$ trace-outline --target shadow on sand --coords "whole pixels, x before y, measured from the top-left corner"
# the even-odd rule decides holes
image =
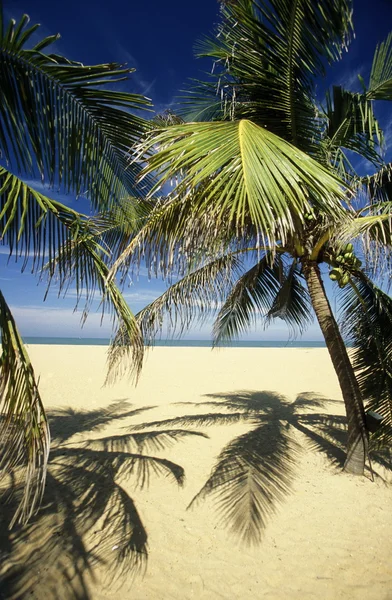
[[[268,517],[275,512],[278,506],[290,490],[294,478],[297,459],[304,447],[296,442],[295,431],[301,432],[307,441],[306,448],[324,454],[337,469],[342,468],[345,460],[346,435],[346,416],[319,412],[325,405],[341,405],[340,401],[326,399],[314,393],[302,393],[292,402],[275,392],[265,391],[240,391],[229,393],[206,394],[206,400],[198,403],[179,403],[184,406],[200,408],[200,412],[162,421],[154,421],[143,424],[145,428],[162,427],[204,427],[216,425],[228,425],[241,422],[253,426],[249,431],[231,440],[220,453],[208,479],[189,506],[193,506],[207,497],[212,497],[222,524],[232,530],[241,541],[251,545],[259,543]],[[388,457],[380,452],[372,454],[373,467],[380,465],[390,470],[391,465]]]
[[[86,600],[90,598],[88,582],[94,578],[93,566],[102,565],[107,575],[106,585],[120,582],[124,573],[128,580],[145,569],[147,558],[147,532],[133,500],[120,485],[125,478],[131,478],[135,486],[146,487],[151,475],[162,475],[181,485],[184,479],[184,470],[180,465],[153,454],[188,436],[208,437],[205,433],[194,428],[241,423],[249,425],[249,431],[232,439],[221,451],[208,479],[192,501],[192,507],[208,496],[213,498],[223,524],[234,532],[240,540],[248,544],[259,543],[267,520],[290,491],[296,472],[297,459],[304,446],[297,441],[296,430],[307,438],[309,449],[323,453],[337,469],[342,467],[345,460],[346,420],[343,416],[322,412],[323,405],[342,404],[310,393],[300,394],[293,403],[273,391],[240,391],[207,395],[205,401],[197,403],[181,402],[177,410],[187,409],[188,414],[165,420],[145,422],[138,425],[125,424],[126,434],[105,437],[100,433],[108,424],[121,423],[155,407],[134,408],[125,401],[119,401],[102,410],[87,411],[59,410],[50,412],[52,445],[46,490],[42,506],[37,516],[24,528],[6,529],[16,505],[14,500],[0,504],[0,599],[42,598],[42,589],[49,600]],[[374,453],[373,462],[390,469],[388,457]]]
[[[151,475],[169,477],[180,486],[184,481],[184,470],[180,465],[150,454],[164,449],[179,440],[192,435],[207,437],[202,433],[178,428],[136,432],[106,437],[96,435],[106,426],[136,416],[154,407],[135,409],[126,401],[117,401],[105,409],[85,411],[66,409],[49,412],[52,441],[46,488],[41,509],[26,527],[16,527],[9,532],[8,525],[14,512],[19,492],[15,483],[12,496],[2,496],[0,504],[0,599],[42,598],[42,589],[48,599],[86,600],[90,598],[87,581],[93,577],[93,566],[104,565],[107,576],[105,583],[112,586],[125,572],[128,579],[144,571],[147,559],[147,532],[133,500],[121,486],[121,481],[130,477],[135,487],[146,487]],[[6,488],[12,488],[13,477],[11,473]]]

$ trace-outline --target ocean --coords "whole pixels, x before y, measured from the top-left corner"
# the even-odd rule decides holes
[[[248,341],[236,341],[229,343],[222,344],[218,347],[251,348],[318,348],[326,347],[324,341],[299,341],[293,340],[271,341],[265,341],[252,340]],[[25,344],[72,345],[86,345],[107,346],[109,343],[109,339],[99,338],[79,338],[57,337],[29,337],[27,336],[23,338]],[[170,339],[168,340],[156,340],[155,346],[160,347],[164,346],[171,347],[212,347],[212,340],[198,340]]]

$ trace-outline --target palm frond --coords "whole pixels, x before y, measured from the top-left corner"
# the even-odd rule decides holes
[[[2,353],[0,359],[0,438],[1,442],[0,453],[0,474],[2,478],[13,471],[24,480],[24,489],[22,498],[12,521],[11,526],[18,521],[24,523],[34,514],[38,507],[44,491],[50,441],[50,435],[47,420],[32,366],[10,310],[0,291],[0,322]]]
[[[3,167],[0,167],[0,222],[2,243],[8,246],[10,254],[23,260],[22,271],[30,258],[31,260],[31,270],[38,273],[47,262],[53,258],[59,246],[65,243],[80,231],[94,233],[95,229],[92,224],[89,228],[89,219],[81,214],[41,193]]]
[[[275,298],[272,306],[267,315],[267,321],[277,318],[281,318],[290,328],[293,334],[302,333],[313,320],[313,313],[311,301],[307,288],[303,283],[303,277],[298,263],[294,260],[284,274],[284,278]]]
[[[271,258],[267,253],[261,260],[238,279],[219,312],[213,327],[213,337],[215,346],[224,341],[234,339],[248,330],[258,315],[265,316],[270,311],[281,285],[281,277],[283,273],[283,265],[278,254],[271,263]]]
[[[112,265],[122,254],[128,247],[139,233],[141,229],[145,227],[149,219],[152,208],[151,202],[144,198],[130,197],[130,196],[125,199],[118,199],[115,205],[108,210],[96,214],[88,218],[88,223],[92,231],[99,241],[103,248],[107,251],[108,259],[108,264]]]
[[[0,109],[0,145],[7,160],[14,161],[18,170],[47,179],[50,184],[62,186],[66,191],[87,195],[94,206],[105,207],[117,198],[136,195],[135,179],[141,168],[140,164],[130,161],[130,148],[148,128],[148,124],[143,118],[134,116],[134,111],[146,108],[149,104],[146,98],[135,94],[108,90],[106,85],[127,79],[134,69],[125,68],[117,64],[86,66],[53,54],[49,55],[42,52],[55,40],[56,36],[45,38],[31,49],[26,49],[26,43],[36,27],[25,29],[26,17],[17,26],[13,21],[0,39],[0,86],[2,90],[2,101]]]
[[[367,92],[368,97],[373,100],[392,100],[392,32],[387,37],[381,44],[377,45],[373,60],[369,83],[369,88]]]
[[[324,73],[325,63],[337,59],[340,55],[352,30],[351,13],[351,3],[345,0],[339,0],[333,3],[324,0],[318,4],[305,0],[289,3],[282,0],[242,0],[225,4],[222,10],[222,19],[216,36],[201,43],[198,50],[198,55],[214,59],[214,75],[217,81],[215,92],[208,94],[208,86],[198,88],[195,99],[189,98],[197,105],[201,90],[211,98],[210,104],[220,98],[222,107],[229,118],[248,118],[304,150],[317,153],[317,140],[320,135],[320,125],[315,117],[312,96],[315,78]],[[206,112],[210,119],[206,102],[205,108],[201,105],[200,113]]]
[[[185,122],[204,121],[214,121],[229,120],[232,116],[232,109],[231,98],[228,93],[228,86],[223,85],[221,90],[216,81],[211,82],[207,81],[191,80],[189,84],[183,92],[181,99],[181,107],[178,112],[184,117]],[[200,56],[204,55],[201,50]]]
[[[267,425],[258,427],[252,431],[238,437],[228,444],[220,454],[209,478],[203,487],[191,502],[190,506],[209,496],[213,498],[220,514],[221,523],[228,527],[245,543],[254,544],[259,542],[268,517],[276,511],[276,505],[282,502],[289,491],[294,472],[295,456],[298,451],[298,447],[278,421],[272,421]]]
[[[392,222],[391,217],[392,203],[388,201],[386,202],[373,202],[365,206],[360,210],[355,218],[346,222],[343,226],[335,231],[337,239],[356,242],[357,251],[361,252],[361,258],[366,260],[366,267],[368,275],[376,281],[383,282],[388,286],[390,279],[390,275],[392,239]]]
[[[370,249],[369,247],[372,242],[381,244],[385,246],[391,246],[392,238],[392,219],[391,215],[392,205],[392,201],[370,206],[366,214],[357,217],[343,228],[342,232],[344,236],[351,239],[360,236],[367,241],[367,248]]]
[[[211,261],[194,271],[186,275],[180,280],[168,288],[165,292],[136,315],[136,318],[146,344],[152,344],[156,336],[161,333],[164,326],[166,317],[169,331],[173,334],[177,331],[180,335],[197,319],[201,323],[212,313],[216,311],[221,301],[223,300],[241,271],[241,263],[235,255],[230,254]]]
[[[159,183],[154,186],[153,192],[166,181],[179,178],[175,193],[187,195],[203,184],[195,200],[192,217],[199,217],[208,210],[214,209],[212,215],[221,228],[240,226],[250,223],[269,239],[279,238],[283,245],[293,226],[293,214],[302,221],[304,213],[312,208],[321,210],[335,221],[343,214],[341,202],[346,199],[341,182],[310,157],[267,130],[247,120],[234,122],[193,123],[170,127],[151,136],[144,144],[145,152],[157,147],[158,151],[147,159],[147,166],[143,171],[144,175],[156,173]]]
[[[56,263],[57,251],[71,242],[87,239],[95,240],[101,249],[101,253],[106,262],[112,262],[135,233],[135,227],[140,228],[140,222],[135,222],[134,218],[135,212],[139,215],[138,220],[145,222],[147,210],[144,202],[131,199],[125,202],[119,202],[110,213],[102,213],[92,216],[87,216],[72,209],[68,206],[50,198],[4,168],[0,166],[0,224],[1,242],[9,248],[9,256],[21,261],[22,272],[28,265],[32,272],[40,274],[44,271],[50,274],[52,268]],[[62,269],[59,265],[59,281],[62,282]]]
[[[374,113],[372,103],[365,93],[354,93],[344,89],[340,86],[333,86],[332,93],[327,91],[325,115],[328,124],[323,137],[323,143],[330,162],[334,167],[339,159],[339,153],[343,148],[354,152],[378,166],[382,164],[382,160],[376,148],[376,143],[380,147],[383,143],[383,135]],[[349,165],[347,157],[345,162]]]
[[[130,268],[134,266],[139,267],[141,262],[145,261],[148,266],[149,274],[153,273],[157,275],[160,270],[164,275],[169,274],[175,263],[179,272],[183,271],[178,263],[181,263],[180,250],[178,243],[178,236],[173,235],[173,229],[178,227],[183,238],[187,222],[184,218],[183,202],[178,198],[164,197],[150,203],[150,211],[147,220],[122,251],[116,259],[110,269],[109,278],[114,278],[118,272],[122,273],[122,279],[124,279]]]
[[[342,301],[342,318],[344,325],[344,332],[348,339],[353,345],[352,361],[367,409],[380,413],[384,418],[382,426],[374,436],[374,443],[386,444],[392,442],[392,299],[367,278],[364,274],[358,273],[358,277],[354,284],[344,289]]]
[[[128,370],[138,378],[142,365],[144,353],[144,344],[140,329],[133,314],[113,279],[108,280],[109,269],[103,258],[102,248],[89,230],[81,232],[72,240],[63,245],[48,267],[48,288],[56,278],[59,284],[59,293],[66,292],[71,284],[75,284],[77,296],[77,304],[84,295],[86,300],[82,316],[82,322],[86,319],[97,289],[102,297],[101,303],[102,315],[109,312],[117,328],[111,342],[108,358],[108,371],[107,382],[111,383],[121,374]]]
[[[128,274],[138,272],[141,263],[147,266],[149,278],[161,276],[171,283],[173,276],[181,277],[196,269],[212,259],[230,253],[244,251],[255,243],[255,229],[251,227],[226,229],[217,221],[214,203],[204,208],[201,215],[195,214],[195,207],[208,181],[193,190],[187,190],[186,194],[179,194],[175,187],[171,194],[163,197],[150,199],[146,204],[147,217],[134,234],[120,255],[116,257],[110,271],[110,279],[120,272],[123,281]],[[222,221],[230,222],[229,210],[225,210]],[[265,241],[260,234],[259,239]]]
[[[392,201],[392,162],[384,165],[374,174],[360,178],[358,184],[363,187],[367,194],[371,204],[375,203]]]

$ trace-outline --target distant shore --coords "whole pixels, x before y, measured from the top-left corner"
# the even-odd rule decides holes
[[[52,424],[52,463],[44,511],[30,537],[14,549],[0,566],[0,571],[8,586],[6,598],[46,598],[106,600],[252,600],[263,597],[269,600],[336,600],[389,599],[392,588],[390,557],[392,553],[392,487],[383,480],[391,480],[391,472],[373,465],[379,474],[373,482],[340,473],[344,438],[344,408],[337,380],[326,348],[233,348],[214,351],[201,347],[158,347],[149,353],[137,388],[124,378],[111,387],[103,387],[106,369],[106,347],[98,346],[29,344],[29,353]],[[236,441],[240,453],[251,440],[267,462],[280,459],[260,486],[267,494],[260,499],[265,514],[258,524],[258,543],[241,542],[231,530],[233,522],[218,511],[219,494],[186,508],[205,483],[221,451]],[[179,485],[169,473],[151,470],[148,489],[136,486],[135,476],[128,476],[132,462],[115,462],[119,471],[112,483],[118,487],[118,505],[110,504],[100,513],[100,501],[109,490],[101,472],[124,443],[124,435],[141,434],[129,440],[126,452],[162,459],[161,469],[177,464],[186,472],[184,485],[180,469],[177,474]],[[148,535],[148,559],[144,552],[132,555],[122,571],[121,552],[122,513],[133,522],[133,548]],[[259,426],[260,432],[253,441],[251,433]],[[52,496],[61,508],[51,508]],[[57,477],[63,487],[55,493]],[[74,517],[63,524],[72,508]],[[65,463],[69,454],[73,464]],[[161,430],[162,438],[153,437]],[[248,410],[249,418],[241,418]]]

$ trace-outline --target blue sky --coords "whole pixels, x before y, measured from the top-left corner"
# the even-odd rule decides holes
[[[199,0],[195,4],[178,0],[131,2],[124,0],[97,3],[93,0],[69,0],[65,3],[54,0],[2,0],[6,19],[13,17],[17,19],[25,12],[29,15],[32,23],[41,22],[40,37],[59,32],[62,36],[56,44],[55,51],[86,64],[115,61],[128,64],[138,69],[129,82],[128,90],[145,94],[152,99],[157,110],[173,106],[177,95],[189,78],[200,76],[211,67],[209,63],[193,59],[193,45],[198,39],[212,31],[218,19],[218,2],[214,0]],[[109,337],[111,330],[110,324],[106,319],[100,327],[100,313],[92,311],[83,329],[80,329],[80,313],[72,313],[76,298],[71,291],[66,298],[58,299],[54,288],[49,294],[44,304],[45,285],[37,285],[37,279],[27,271],[20,273],[20,264],[13,259],[8,262],[7,249],[0,248],[0,276],[1,288],[13,311],[23,335],[30,336]],[[354,4],[354,18],[356,37],[343,61],[330,69],[328,79],[318,83],[320,97],[331,82],[343,84],[350,89],[356,89],[358,72],[367,79],[375,46],[392,30],[392,0],[356,0]],[[138,280],[125,290],[125,297],[135,313],[166,288],[161,280],[149,280],[146,273],[142,271]],[[249,339],[288,339],[288,331],[284,324],[277,323],[264,332],[260,330],[250,335]],[[392,119],[389,106],[383,106],[379,115],[386,132],[387,142],[392,140]],[[204,339],[209,337],[209,324],[190,331],[186,336],[191,339]],[[322,339],[318,326],[314,324],[302,339]],[[58,200],[70,203],[72,199],[62,197],[51,191]]]

